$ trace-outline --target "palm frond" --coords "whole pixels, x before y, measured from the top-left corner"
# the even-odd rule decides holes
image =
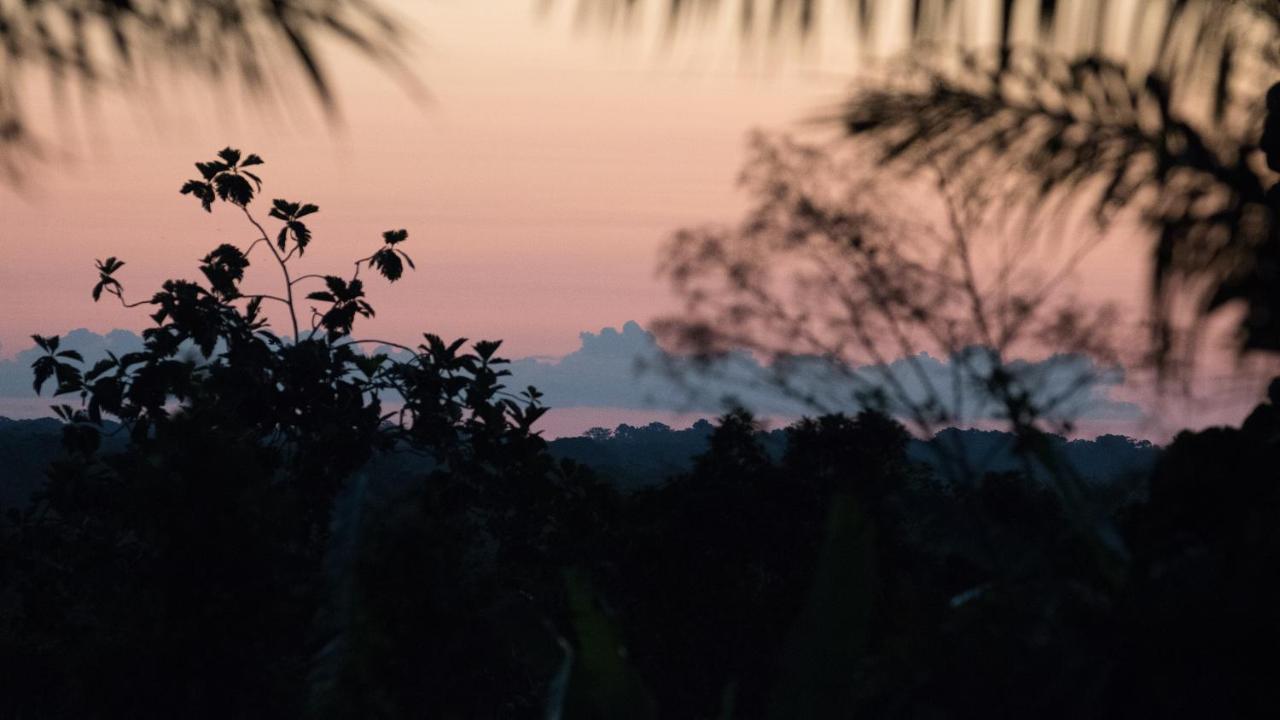
[[[134,87],[156,69],[188,71],[216,81],[236,80],[252,97],[293,102],[299,90],[310,93],[332,118],[337,110],[330,69],[317,48],[323,39],[334,38],[412,83],[412,75],[404,64],[409,39],[404,25],[377,0],[156,0],[147,3],[89,1],[35,0],[27,2],[0,2],[0,170],[11,182],[20,179],[25,164],[39,154],[37,135],[30,122],[23,101],[33,73],[48,75],[59,97],[68,85],[90,90],[100,87]]]

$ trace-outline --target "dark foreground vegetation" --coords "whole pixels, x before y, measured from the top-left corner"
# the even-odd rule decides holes
[[[1226,717],[1273,711],[1280,630],[1280,381],[1242,427],[1182,434],[1142,473],[1113,475],[1103,482],[1064,482],[1062,466],[1028,461],[981,474],[955,475],[918,461],[908,432],[883,413],[829,414],[765,436],[745,411],[721,417],[688,468],[655,485],[626,492],[583,464],[552,453],[533,427],[543,411],[537,391],[509,392],[496,342],[447,342],[431,335],[399,360],[363,350],[384,343],[352,335],[354,323],[371,314],[360,273],[396,281],[409,266],[404,231],[389,231],[349,276],[293,274],[312,237],[305,220],[315,206],[276,200],[270,212],[280,227],[269,234],[249,209],[258,191],[258,157],[224,149],[182,192],[243,215],[262,235],[245,249],[223,244],[202,261],[203,282],[172,281],[142,302],[127,301],[114,258],[101,261],[95,296],[148,307],[154,321],[142,351],[84,367],[53,338],[38,338],[47,355],[35,364],[36,389],[49,382],[81,402],[60,406],[63,448],[31,503],[6,513],[0,543],[0,718],[498,717]],[[284,276],[278,294],[248,296],[239,287],[255,251]],[[1025,427],[1013,437],[1013,455],[1046,459],[1062,448]],[[289,325],[289,338],[272,334],[264,306]]]
[[[601,480],[619,492],[626,493],[662,484],[672,477],[692,471],[698,457],[705,453],[717,424],[703,418],[686,429],[674,429],[657,421],[645,426],[620,425],[612,430],[596,427],[577,437],[563,437],[547,440],[547,452],[558,461],[570,461],[587,467]],[[13,420],[0,416],[0,464],[5,470],[5,480],[0,485],[0,510],[25,507],[45,482],[48,466],[60,456],[63,423],[55,418]],[[1160,452],[1158,445],[1117,435],[1105,435],[1092,440],[1070,440],[1057,436],[1046,436],[1058,457],[1087,483],[1099,486],[1129,487],[1143,479],[1153,467]],[[962,430],[952,428],[928,440],[909,438],[906,448],[907,460],[944,477],[948,468],[940,462],[951,448],[959,448],[974,461],[975,474],[1021,471],[1025,469],[1016,434],[991,430]],[[410,452],[382,454],[373,468],[378,477],[410,475],[430,471],[431,461]],[[786,455],[788,429],[759,430],[756,439],[769,457],[776,461]],[[107,422],[99,451],[112,454],[127,447],[127,437]],[[1046,483],[1053,480],[1045,468],[1033,464],[1031,475]]]

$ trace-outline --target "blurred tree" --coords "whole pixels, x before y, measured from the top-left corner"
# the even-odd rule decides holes
[[[1076,396],[1119,365],[1113,339],[1114,312],[1059,291],[1084,254],[1071,253],[1054,268],[1035,267],[1036,257],[999,247],[982,247],[971,238],[972,210],[956,199],[949,184],[883,187],[880,176],[861,167],[862,155],[758,134],[741,181],[755,201],[745,218],[735,226],[694,228],[677,233],[665,252],[662,269],[686,304],[685,312],[657,320],[654,331],[678,348],[708,358],[742,347],[766,360],[767,372],[751,380],[784,392],[822,413],[867,406],[903,419],[924,438],[947,426],[993,420],[1003,421],[1031,447],[1044,431],[1069,432],[1079,406]],[[924,192],[947,207],[939,228],[900,195]],[[1019,361],[1018,356],[1053,353],[1055,360],[1043,366]],[[970,475],[961,447],[949,461],[958,474]],[[678,362],[673,370],[698,373],[704,366]],[[937,358],[948,362],[939,373]]]
[[[734,5],[744,36],[806,38],[846,23],[850,39],[865,48],[900,48],[888,63],[872,63],[870,77],[832,119],[879,151],[870,160],[910,172],[941,170],[968,199],[1064,228],[1066,212],[1087,207],[1104,227],[1123,208],[1137,209],[1158,235],[1152,258],[1152,356],[1164,371],[1191,365],[1205,318],[1230,304],[1245,307],[1238,342],[1242,350],[1280,351],[1280,334],[1275,203],[1266,193],[1273,177],[1259,163],[1257,148],[1267,86],[1280,76],[1280,4],[1270,0],[911,0],[742,0]],[[671,22],[691,24],[729,6],[707,0],[671,2],[666,13]],[[644,0],[582,0],[608,17],[634,15]]]

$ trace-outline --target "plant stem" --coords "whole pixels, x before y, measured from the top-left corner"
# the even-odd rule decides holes
[[[276,248],[270,241],[265,230],[257,220],[251,215],[246,206],[241,204],[241,208],[249,222],[255,226],[261,234],[261,238],[275,257],[282,271],[287,295],[285,301],[288,306],[295,344],[299,342],[300,336],[293,295],[293,284],[285,261]]]

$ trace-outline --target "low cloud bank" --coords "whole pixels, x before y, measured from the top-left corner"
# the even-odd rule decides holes
[[[513,361],[510,386],[534,385],[545,394],[546,404],[560,408],[606,408],[687,413],[715,413],[739,403],[763,415],[797,416],[823,410],[857,410],[856,390],[893,385],[898,389],[889,398],[905,396],[917,405],[930,396],[940,399],[952,415],[966,421],[993,418],[999,409],[957,372],[957,363],[980,368],[985,354],[975,347],[949,358],[936,358],[924,353],[880,366],[835,368],[815,358],[793,357],[784,367],[764,365],[747,353],[734,353],[706,364],[668,355],[657,344],[653,335],[632,320],[621,327],[581,333],[579,349],[556,361],[529,358]],[[1009,366],[1039,405],[1062,396],[1053,416],[1081,420],[1132,421],[1144,415],[1138,406],[1112,397],[1125,378],[1120,368],[1100,368],[1083,355],[1058,355],[1039,361],[1016,361]],[[117,329],[103,335],[80,328],[63,335],[61,348],[79,350],[89,367],[109,351],[120,354],[141,349],[141,338],[133,332]],[[30,364],[41,352],[33,346],[0,363],[0,399],[33,400]],[[1093,377],[1093,383],[1074,387],[1080,377]],[[776,386],[784,378],[791,390],[785,393]],[[902,405],[889,402],[891,411],[904,412]]]
[[[141,350],[144,343],[139,335],[128,330],[116,329],[103,335],[81,328],[69,332],[61,336],[59,350],[76,350],[86,359],[85,367],[92,367],[98,360],[106,358],[108,352],[118,355]],[[44,353],[32,343],[31,347],[17,353],[12,359],[0,359],[0,398],[28,399],[35,397],[32,385],[33,379],[31,363]],[[45,397],[48,397],[50,382],[45,389]]]
[[[582,332],[580,348],[558,361],[524,359],[511,364],[515,384],[535,386],[545,393],[548,404],[558,407],[607,407],[685,412],[719,412],[737,402],[762,414],[796,416],[820,410],[856,410],[858,391],[894,384],[898,392],[888,392],[890,410],[904,412],[903,399],[917,406],[934,396],[957,418],[975,420],[997,417],[999,409],[981,388],[964,379],[973,373],[957,372],[957,365],[982,370],[987,355],[976,347],[942,360],[923,353],[884,365],[839,368],[813,357],[791,358],[783,367],[763,365],[748,353],[733,353],[706,364],[668,355],[657,344],[652,334],[633,321],[619,329],[605,328],[598,333]],[[1042,406],[1053,404],[1055,417],[1089,420],[1136,420],[1144,416],[1140,407],[1111,396],[1125,382],[1122,368],[1101,368],[1084,355],[1056,355],[1040,361],[1014,361],[1006,368],[1030,390],[1033,401]],[[1080,378],[1092,378],[1092,382],[1077,386]]]

